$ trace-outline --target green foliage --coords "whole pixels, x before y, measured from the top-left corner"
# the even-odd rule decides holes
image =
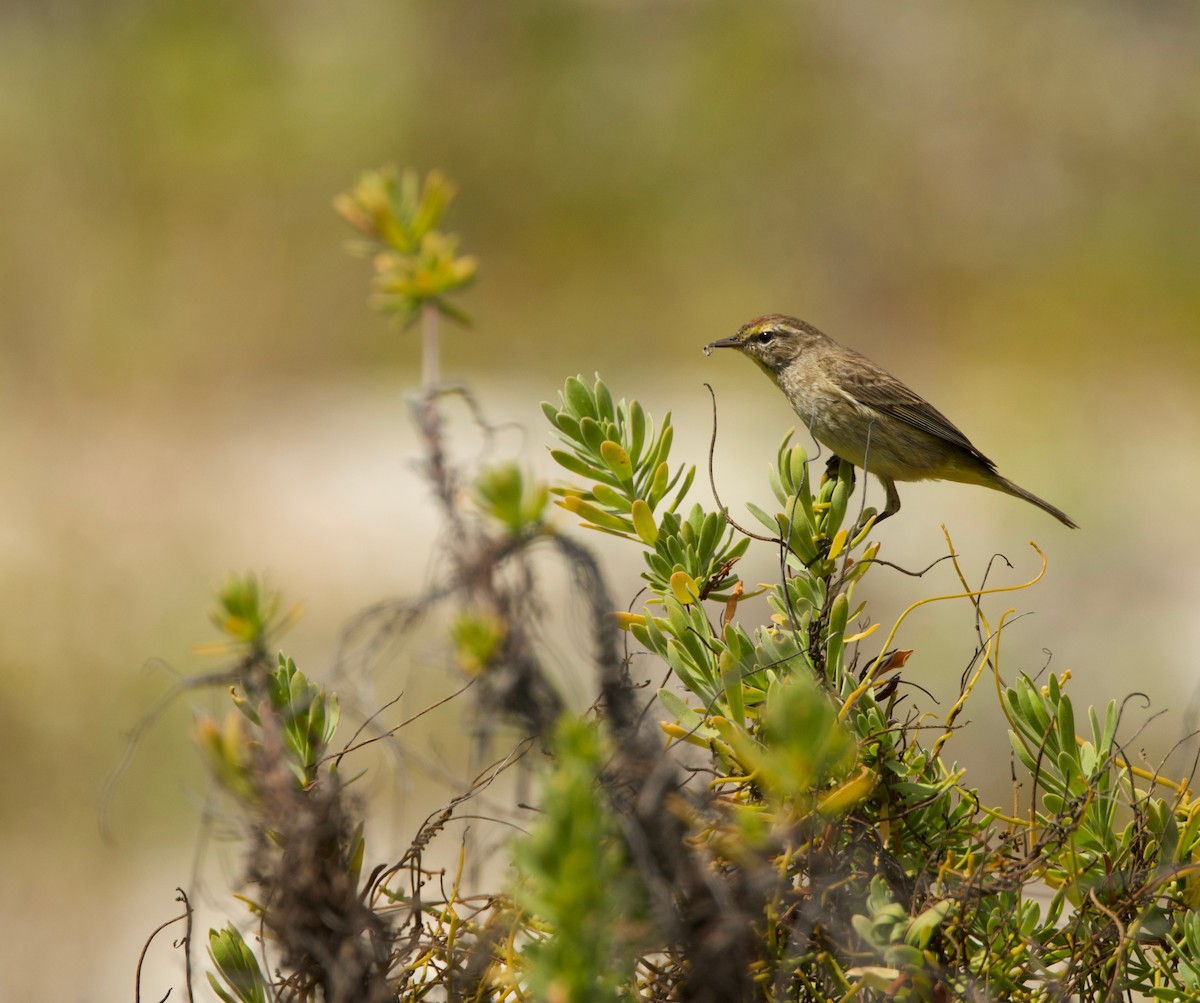
[[[255,759],[264,742],[263,732],[265,727],[281,739],[287,765],[302,788],[316,781],[318,768],[336,729],[340,715],[337,698],[310,682],[291,659],[280,652],[276,670],[265,675],[260,683],[250,682],[254,696],[232,688],[231,699],[241,716],[254,726],[253,733],[247,731],[236,716],[228,717],[221,728],[211,718],[202,717],[198,725],[198,738],[215,776],[228,789],[242,797],[253,798],[255,793]]]
[[[468,316],[449,298],[472,283],[478,268],[473,257],[457,255],[458,239],[436,229],[454,196],[455,188],[440,171],[430,171],[422,185],[416,172],[410,169],[398,176],[395,168],[388,167],[364,173],[355,187],[335,199],[334,206],[345,220],[366,236],[367,240],[351,245],[351,251],[372,259],[376,269],[375,286],[378,308],[394,315],[405,328],[420,318],[426,305],[459,322],[468,323]]]
[[[224,989],[213,973],[208,973],[208,980],[212,989],[224,1003],[265,1003],[274,997],[255,956],[235,926],[231,923],[219,931],[214,929],[209,931],[208,953],[225,985]]]
[[[477,612],[463,612],[455,620],[451,629],[451,637],[460,665],[468,674],[475,675],[485,670],[492,661],[503,642],[506,634],[504,622],[497,617]]]
[[[278,593],[266,589],[255,574],[231,577],[218,591],[216,607],[210,615],[213,624],[230,637],[233,642],[252,648],[260,646],[282,626],[287,618],[280,616],[280,598]]]
[[[1192,914],[1200,889],[1200,811],[1183,788],[1130,765],[1119,755],[1117,705],[1089,715],[1090,738],[1079,740],[1064,677],[1051,675],[1041,691],[1023,676],[1005,688],[990,647],[931,748],[913,724],[896,718],[897,687],[886,676],[902,667],[909,653],[884,650],[860,666],[857,647],[875,628],[847,637],[848,625],[865,617],[854,590],[874,565],[873,510],[847,526],[853,472],[847,464],[812,485],[805,451],[784,439],[769,477],[777,509],[748,508],[782,547],[788,573],[766,592],[772,621],[748,628],[739,623],[736,587],[714,626],[702,583],[714,564],[747,542],[713,544],[713,513],[692,509],[687,539],[672,504],[656,526],[634,518],[634,503],[662,500],[645,492],[665,463],[665,453],[633,449],[636,403],[612,406],[608,388],[572,380],[547,416],[571,450],[553,453],[564,469],[593,482],[590,488],[556,487],[563,505],[596,527],[644,544],[653,598],[643,614],[623,614],[620,621],[648,651],[664,661],[696,702],[660,689],[666,735],[710,752],[729,818],[701,825],[698,837],[724,849],[716,867],[738,866],[754,848],[772,847],[773,867],[805,893],[784,892],[765,905],[768,919],[803,908],[822,915],[809,948],[781,949],[796,933],[769,935],[758,963],[763,984],[790,986],[780,998],[823,999],[831,995],[910,1000],[971,996],[1033,1001],[1139,992],[1160,999],[1182,999],[1196,987],[1196,927]],[[986,806],[942,754],[960,711],[985,667],[996,675],[1023,789],[1033,793],[1025,819]],[[654,440],[670,442],[669,419]],[[689,563],[692,554],[707,555],[708,564]],[[1048,904],[1037,890],[1052,889]]]
[[[857,746],[851,733],[837,721],[836,705],[811,675],[798,673],[780,678],[771,684],[764,700],[760,725],[752,737],[750,730],[730,720],[720,722],[719,730],[728,743],[738,763],[747,770],[764,799],[776,808],[808,815],[816,805],[812,795],[849,776],[857,760]]]
[[[563,499],[558,504],[582,517],[587,525],[635,540],[639,537],[633,513],[636,501],[651,515],[677,485],[682,484],[666,510],[675,511],[695,476],[695,467],[679,467],[672,475],[668,461],[673,437],[669,413],[656,432],[651,418],[636,401],[629,405],[623,400],[615,403],[605,384],[598,379],[592,388],[575,376],[567,380],[558,406],[543,401],[542,410],[570,451],[552,450],[553,458],[567,469],[596,483],[588,493],[561,487],[553,491]]]
[[[705,512],[697,505],[683,518],[677,512],[693,481],[695,465],[671,468],[669,458],[673,435],[669,412],[656,432],[653,421],[638,402],[616,401],[599,377],[591,388],[578,377],[568,379],[556,405],[543,401],[541,409],[568,450],[552,449],[552,456],[564,468],[593,482],[587,491],[562,485],[551,489],[561,507],[580,517],[585,527],[629,539],[654,549],[644,552],[648,570],[643,576],[658,595],[686,588],[696,597],[717,594],[735,581],[729,570],[748,548],[749,538],[736,539],[723,514]],[[672,578],[685,575],[672,589]],[[657,520],[654,513],[664,506]]]
[[[511,889],[514,900],[524,911],[529,939],[522,949],[523,975],[533,999],[597,1003],[622,999],[619,988],[631,978],[635,956],[628,937],[640,925],[645,910],[644,897],[628,859],[618,823],[597,781],[609,752],[597,726],[566,716],[561,722],[551,743],[555,764],[542,793],[543,809],[530,835],[514,843],[512,853],[518,876]]]
[[[475,500],[482,512],[502,525],[514,537],[538,531],[542,524],[548,499],[548,489],[544,483],[529,478],[515,463],[504,463],[486,467],[476,479],[474,485]]]
[[[336,696],[328,696],[324,689],[312,684],[297,668],[293,660],[280,652],[277,668],[266,680],[266,699],[274,719],[281,728],[289,765],[302,786],[315,780],[317,767],[336,729],[340,714]],[[262,709],[234,690],[233,700],[238,709],[258,728],[263,727]]]
[[[571,379],[547,414],[564,446],[553,456],[585,485],[541,485],[512,465],[487,467],[474,481],[474,504],[502,532],[487,545],[523,546],[552,536],[544,517],[549,496],[595,528],[642,547],[650,596],[641,612],[618,614],[618,621],[682,686],[659,689],[657,705],[669,743],[690,745],[717,797],[667,801],[687,834],[677,853],[703,852],[704,880],[743,897],[722,923],[751,924],[751,947],[740,961],[764,1000],[935,1001],[945,999],[1110,999],[1133,993],[1164,1001],[1200,998],[1200,808],[1186,788],[1130,763],[1121,748],[1118,706],[1089,711],[1082,738],[1063,674],[1005,684],[995,654],[1000,632],[954,566],[988,643],[955,705],[939,720],[900,713],[906,652],[890,649],[891,635],[864,653],[876,632],[856,591],[877,565],[872,512],[851,516],[852,469],[844,463],[813,482],[806,452],[785,437],[767,477],[776,505],[749,510],[774,536],[785,571],[753,607],[734,566],[749,542],[722,513],[682,507],[694,469],[670,464],[670,417],[656,427],[637,402],[616,401],[604,383]],[[393,939],[384,970],[405,974],[385,989],[409,1000],[472,976],[477,999],[674,999],[689,973],[713,961],[683,954],[657,916],[686,906],[690,892],[647,880],[640,824],[613,790],[615,753],[603,719],[586,723],[567,713],[548,743],[554,766],[545,777],[532,830],[511,847],[517,874],[508,893],[466,919],[457,880],[443,903],[423,903],[419,939]],[[243,654],[235,714],[221,726],[202,720],[200,736],[216,775],[286,852],[288,812],[271,815],[266,752],[277,748],[295,781],[291,796],[312,798],[338,718],[338,703],[282,654],[268,672],[262,642],[280,623],[278,598],[247,577],[224,587],[215,619]],[[987,806],[947,755],[963,709],[986,671],[1009,722],[1013,762],[1024,803],[1017,810]],[[251,1003],[273,990],[233,926],[210,936],[214,988],[226,1003]],[[469,602],[453,620],[451,638],[462,667],[481,676],[502,656],[512,622]],[[337,828],[332,871],[357,907],[365,849],[362,822]],[[404,893],[379,885],[368,900],[394,909]],[[443,823],[437,820],[414,841],[417,856]],[[281,922],[269,904],[254,907],[269,924]]]
[[[260,744],[247,735],[243,715],[231,710],[220,725],[209,715],[200,716],[196,726],[196,740],[216,780],[228,791],[244,802],[254,802],[257,798],[254,763]]]
[[[781,535],[787,541],[789,566],[796,570],[802,567],[815,573],[812,580],[820,583],[834,572],[832,563],[848,545],[852,549],[862,544],[873,524],[874,509],[865,509],[861,526],[852,530],[842,528],[854,483],[851,465],[842,461],[837,477],[823,477],[815,496],[810,488],[807,452],[800,446],[788,447],[793,432],[789,432],[780,444],[775,466],[769,470],[769,481],[780,508],[773,516],[754,504],[747,504],[747,508],[770,532]],[[826,563],[814,565],[819,560]]]

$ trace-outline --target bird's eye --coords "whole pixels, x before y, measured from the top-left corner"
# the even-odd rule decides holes
[[[774,332],[770,331],[763,331],[758,333],[754,336],[754,340],[759,344],[765,345],[770,343],[774,337]]]

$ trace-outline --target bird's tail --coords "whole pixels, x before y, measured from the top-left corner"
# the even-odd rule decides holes
[[[1078,528],[1077,524],[1061,510],[996,473],[992,486],[1011,495],[1025,500],[1035,505],[1048,513],[1070,528]]]

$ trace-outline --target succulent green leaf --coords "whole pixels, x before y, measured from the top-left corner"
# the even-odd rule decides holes
[[[827,673],[832,679],[841,673],[845,631],[849,609],[846,593],[841,592],[834,597],[830,608],[827,647]]]
[[[600,455],[602,445],[605,440],[604,432],[599,423],[592,418],[585,416],[580,419],[580,432],[583,441],[594,455]]]
[[[839,470],[830,499],[830,507],[826,515],[824,526],[825,531],[828,536],[833,536],[842,525],[844,520],[852,488],[853,468],[849,463],[843,460],[839,466]]]
[[[556,412],[554,423],[571,442],[583,444],[584,440],[580,427],[579,420],[566,411]]]
[[[719,533],[724,526],[724,520],[718,512],[707,513],[702,523],[697,546],[697,552],[702,555],[707,555],[712,552]]]
[[[613,422],[617,419],[612,397],[610,392],[602,380],[598,376],[594,386],[594,398],[596,402],[598,417],[604,421]]]
[[[647,467],[655,467],[665,463],[668,458],[673,438],[673,428],[670,424],[670,412],[664,418],[661,431],[657,440],[652,446],[645,460]]]
[[[703,738],[711,739],[717,737],[716,730],[705,724],[704,719],[697,711],[687,705],[675,692],[663,688],[658,691],[659,698],[664,707],[676,720],[679,725]]]
[[[741,726],[746,718],[743,698],[743,684],[741,667],[737,658],[730,651],[725,650],[718,656],[718,666],[725,699],[728,719]]]
[[[595,499],[608,507],[627,514],[631,508],[631,502],[627,497],[605,484],[595,484],[592,489],[592,493]]]
[[[566,382],[564,390],[565,401],[573,416],[581,420],[586,417],[595,421],[598,416],[594,398],[586,385],[577,377],[570,377]]]
[[[560,501],[559,505],[598,528],[610,530],[621,535],[632,533],[633,527],[631,522],[604,511],[577,496],[569,496]]]
[[[651,509],[655,509],[668,489],[668,481],[669,471],[667,463],[663,461],[656,467],[650,486],[647,502]]]
[[[638,464],[641,457],[642,448],[645,442],[646,425],[647,421],[645,413],[640,404],[635,400],[628,407],[629,419],[629,450],[632,462]]]
[[[210,984],[226,1003],[266,1003],[268,985],[255,956],[235,926],[231,923],[221,930],[210,929],[208,948],[209,954],[221,977],[232,994],[225,992],[210,972],[209,977]]]
[[[774,517],[769,515],[762,509],[752,503],[747,502],[746,507],[751,513],[769,532],[778,533],[779,529],[779,525]]]
[[[788,451],[787,458],[790,482],[789,487],[789,493],[801,493],[807,482],[808,464],[806,450],[800,446],[796,446]]]
[[[588,479],[596,479],[609,476],[607,471],[602,471],[580,459],[575,455],[562,450],[551,450],[551,457],[561,466],[571,472]]]
[[[905,942],[912,947],[923,949],[927,947],[933,935],[949,914],[953,906],[953,902],[948,899],[944,899],[925,910],[910,922],[905,937]]]
[[[688,467],[684,473],[683,482],[670,505],[670,510],[675,512],[687,494],[694,480],[696,469],[694,465]],[[679,475],[677,474],[674,480],[678,480]]]

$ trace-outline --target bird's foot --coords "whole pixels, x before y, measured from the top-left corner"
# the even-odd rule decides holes
[[[831,454],[827,460],[825,472],[822,478],[822,484],[827,480],[836,480],[839,478],[843,459],[835,454]],[[856,468],[852,465],[847,463],[851,488],[856,484]]]

